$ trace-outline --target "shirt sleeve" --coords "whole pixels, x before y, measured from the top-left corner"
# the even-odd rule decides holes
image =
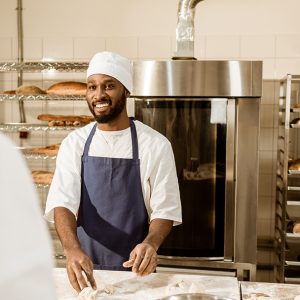
[[[150,221],[157,218],[173,220],[173,225],[177,225],[181,224],[182,220],[181,204],[180,197],[178,181],[174,156],[172,148],[170,142],[166,141],[161,149],[157,152],[158,154],[155,160],[150,176],[151,195],[150,198]]]
[[[53,211],[55,207],[64,207],[68,209],[76,216],[79,208],[81,189],[81,158],[83,150],[83,146],[80,139],[74,134],[72,134],[63,140],[58,153],[56,161],[56,166],[52,182],[48,193],[45,212],[45,218],[52,223],[54,220],[54,216]]]

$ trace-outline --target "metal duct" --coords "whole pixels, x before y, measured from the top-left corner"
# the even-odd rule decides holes
[[[176,30],[176,51],[173,59],[184,58],[194,58],[194,24],[195,8],[198,3],[204,0],[179,0],[178,9],[178,20]]]

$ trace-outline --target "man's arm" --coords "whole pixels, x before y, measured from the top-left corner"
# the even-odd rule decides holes
[[[155,219],[151,221],[149,226],[149,230],[148,234],[142,243],[138,244],[132,251],[130,254],[129,260],[123,263],[123,267],[132,267],[132,271],[141,276],[147,275],[155,271],[157,264],[157,251],[160,246],[170,232],[173,225],[173,221],[164,219]]]
[[[61,241],[67,261],[66,262],[66,266],[69,280],[74,289],[79,293],[83,288],[87,287],[89,282],[93,288],[96,288],[96,284],[95,280],[93,276],[93,264],[89,257],[85,254],[80,245],[77,235],[77,226],[76,219],[74,215],[69,209],[62,207],[58,207],[54,209],[54,217],[56,230]],[[85,277],[82,272],[82,270],[85,274]]]

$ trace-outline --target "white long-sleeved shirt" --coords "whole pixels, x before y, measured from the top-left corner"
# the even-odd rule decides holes
[[[21,300],[25,299],[36,300],[52,300],[56,299],[52,274],[53,265],[51,244],[49,235],[47,229],[38,201],[38,197],[35,190],[30,173],[22,156],[8,138],[0,133],[0,238],[1,242],[0,251],[0,299]]]
[[[148,126],[138,121],[134,121],[136,127],[138,140],[141,176],[141,183],[145,204],[149,217],[149,221],[158,218],[173,220],[175,225],[180,224],[182,220],[181,213],[181,204],[175,162],[172,148],[170,142],[162,135]],[[63,141],[59,150],[56,162],[56,168],[48,195],[46,206],[45,215],[49,221],[53,221],[53,209],[56,207],[66,207],[76,215],[79,209],[81,189],[81,159],[85,143],[91,130],[95,123],[91,123],[70,133]],[[102,131],[97,128],[90,146],[89,153],[90,156],[125,158],[132,158],[132,148],[130,128],[119,131]]]

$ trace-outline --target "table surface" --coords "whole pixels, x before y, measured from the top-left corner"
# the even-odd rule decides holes
[[[111,271],[103,271],[95,270],[94,275],[98,289],[108,285],[113,285],[113,293],[109,295],[103,292],[96,299],[141,299],[145,300],[149,299],[154,300],[170,295],[193,292],[200,293],[205,293],[229,298],[236,300],[240,300],[239,284],[236,278],[232,277],[189,274],[165,273],[156,273],[143,277],[137,277],[133,272]],[[57,295],[59,300],[74,299],[78,298],[76,293],[71,286],[68,280],[66,269],[62,268],[54,268],[54,278]]]
[[[167,273],[157,273],[142,277],[137,277],[133,272],[111,271],[103,271],[95,270],[94,275],[98,288],[100,289],[106,286],[113,286],[113,293],[109,295],[104,292],[97,296],[97,299],[129,299],[156,300],[169,295],[179,294],[192,292],[197,293],[205,293],[233,299],[234,300],[240,300],[240,287],[242,294],[242,300],[249,300],[255,299],[264,300],[291,300],[300,299],[300,285],[257,282],[238,282],[235,277],[189,274]],[[78,296],[71,286],[69,282],[65,268],[55,268],[53,271],[58,300],[77,300]]]
[[[242,294],[242,300],[258,299],[263,300],[263,299],[268,300],[268,299],[273,300],[293,300],[297,297],[296,299],[300,299],[300,285],[296,284],[285,284],[273,283],[251,282],[240,282]]]

